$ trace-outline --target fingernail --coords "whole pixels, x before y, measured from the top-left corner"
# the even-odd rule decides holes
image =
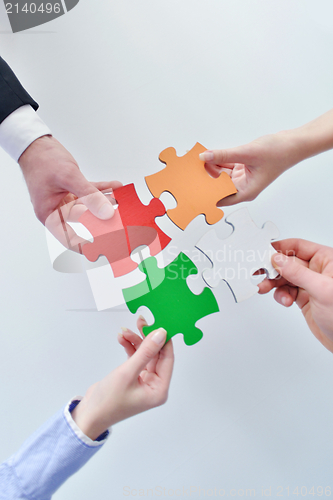
[[[214,153],[211,151],[206,151],[200,154],[199,153],[199,157],[201,161],[209,162],[214,160]]]
[[[281,300],[281,302],[283,306],[287,306],[287,297],[282,297]]]
[[[118,337],[119,335],[122,339],[123,337],[122,333],[118,333]]]
[[[105,220],[109,219],[113,216],[114,212],[114,209],[112,205],[108,202],[103,204],[98,213],[98,218]]]
[[[121,327],[121,329],[124,333],[128,331],[129,330],[125,327]]]
[[[146,325],[147,323],[145,319],[142,315],[139,315],[139,319],[141,319]]]
[[[286,265],[288,261],[288,257],[287,256],[280,253],[278,253],[273,256],[273,263],[275,263],[278,267],[282,267]]]
[[[157,345],[161,345],[165,343],[167,333],[165,329],[161,328],[160,328],[158,329],[157,329],[152,337],[152,341],[156,343]]]

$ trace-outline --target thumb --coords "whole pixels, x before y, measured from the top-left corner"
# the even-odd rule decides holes
[[[128,368],[132,373],[134,377],[138,377],[141,372],[147,365],[159,352],[165,344],[167,332],[162,327],[150,333],[150,334],[144,339],[139,348],[126,363]]]
[[[71,174],[70,182],[65,187],[70,192],[77,196],[80,200],[90,211],[94,215],[100,219],[104,220],[109,219],[114,215],[114,209],[111,203],[104,194],[99,191],[93,184],[89,182],[78,169],[75,175]]]
[[[303,264],[301,260],[278,253],[273,255],[272,262],[274,266],[282,277],[292,284],[303,289],[309,293],[309,295],[316,299],[321,299],[323,292],[323,286],[327,280],[327,277],[311,270]]]
[[[246,145],[233,148],[224,149],[216,150],[208,150],[200,154],[199,158],[206,163],[212,163],[216,165],[222,165],[230,163],[239,163],[243,164],[250,163],[251,159],[251,153],[249,149],[248,145]]]

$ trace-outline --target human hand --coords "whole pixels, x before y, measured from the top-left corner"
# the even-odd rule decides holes
[[[270,280],[264,280],[259,286],[259,293],[264,294],[269,292],[272,288],[276,288],[274,295],[275,300],[286,307],[290,307],[295,302],[301,310],[311,331],[320,342],[333,353],[333,248],[321,245],[300,239],[288,239],[272,243],[274,247],[279,253],[273,255],[272,260],[274,266],[281,275],[280,279]]]
[[[143,340],[138,335],[127,329],[123,329],[123,333],[118,336],[119,343],[123,346],[128,356],[128,360],[110,373],[102,380],[90,387],[82,400],[72,412],[72,417],[84,434],[94,440],[108,428],[115,423],[165,403],[167,399],[174,361],[173,345],[171,340],[164,345],[166,338],[166,331],[161,328],[152,332]],[[137,324],[139,330],[143,338],[142,328],[147,324],[143,318],[139,317]]]
[[[92,183],[86,180],[84,176],[80,171],[77,163],[70,153],[52,136],[42,136],[31,144],[23,153],[18,161],[23,173],[37,218],[44,224],[50,215],[54,213],[60,206],[70,202],[76,198],[84,199],[86,206],[95,216],[101,219],[108,219],[113,216],[114,210],[110,201],[99,191],[114,189],[122,185],[118,181],[99,183]]]
[[[261,137],[248,144],[233,148],[218,150],[206,151],[199,155],[201,160],[205,162],[205,166],[210,175],[214,177],[218,177],[222,171],[228,172],[238,192],[221,200],[217,205],[220,206],[227,206],[246,201],[251,201],[257,197],[259,193],[263,190],[280,175],[289,168],[301,161],[307,156],[303,147],[302,134],[296,130],[286,131]]]

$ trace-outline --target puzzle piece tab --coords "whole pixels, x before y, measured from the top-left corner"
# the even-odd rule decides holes
[[[258,228],[251,218],[248,209],[244,208],[230,214],[225,221],[233,227],[233,233],[225,240],[218,238],[215,228],[206,233],[196,245],[213,263],[212,269],[206,269],[203,273],[204,280],[212,288],[217,286],[221,280],[227,282],[237,303],[257,293],[258,288],[252,281],[253,273],[260,269],[264,269],[270,280],[278,275],[271,262],[271,257],[276,252],[270,242],[279,237],[279,232],[276,226],[271,222],[266,222],[262,228]]]
[[[199,154],[207,150],[201,144],[197,143],[191,150],[182,157],[178,157],[174,148],[170,147],[161,152],[159,160],[167,165],[164,169],[157,173],[149,176],[145,178],[150,191],[157,199],[165,191],[170,192],[175,198],[177,202],[177,207],[167,211],[168,217],[179,227],[184,230],[187,225],[199,214],[205,214],[207,223],[210,224],[216,224],[223,216],[223,211],[215,206],[219,200],[237,192],[235,187],[227,173],[222,172],[219,177],[215,179],[211,177],[205,169],[204,162],[199,159]]]
[[[197,267],[198,273],[190,275],[187,279],[187,285],[194,294],[199,294],[207,285],[203,279],[202,274],[204,270],[212,266],[211,262],[204,253],[199,250],[196,246],[197,241],[209,230],[210,226],[206,223],[204,215],[200,215],[193,219],[184,230],[179,229],[166,215],[159,220],[159,224],[163,224],[162,227],[168,234],[173,236],[170,242],[156,257],[158,265],[161,268],[166,266],[172,262],[182,251]]]
[[[148,245],[151,255],[156,255],[170,242],[170,238],[155,224],[155,217],[165,215],[165,207],[159,199],[152,199],[148,205],[142,204],[137,195],[133,183],[114,190],[113,195],[118,204],[115,214],[110,220],[100,220],[87,211],[78,220],[90,231],[94,238],[93,243],[86,243],[83,247],[83,254],[92,262],[96,261],[100,255],[104,255],[107,259],[111,266],[115,277],[121,276],[134,270],[138,266],[130,257],[131,252],[141,245]]]
[[[192,345],[198,342],[204,336],[199,328],[195,327],[195,323],[200,319],[219,310],[215,297],[210,288],[205,288],[200,295],[196,295],[191,292],[186,283],[186,278],[190,275],[198,272],[192,261],[185,254],[180,253],[174,261],[164,268],[159,268],[155,257],[150,257],[142,262],[139,266],[140,270],[145,273],[147,277],[146,281],[135,286],[123,290],[125,300],[130,311],[134,314],[140,306],[146,306],[151,310],[155,320],[154,324],[143,328],[143,333],[147,335],[152,331],[161,327],[167,330],[167,341],[178,333],[183,333],[185,344]]]

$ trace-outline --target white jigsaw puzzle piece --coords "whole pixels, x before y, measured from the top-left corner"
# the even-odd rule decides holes
[[[228,238],[223,240],[217,236],[218,227],[211,230],[202,237],[196,246],[213,262],[213,267],[203,271],[203,279],[212,288],[216,287],[222,279],[228,284],[237,302],[241,302],[258,292],[258,287],[252,281],[253,274],[260,269],[264,269],[268,278],[272,279],[279,275],[271,263],[271,257],[276,252],[270,242],[279,237],[279,231],[273,222],[267,222],[259,229],[253,221],[247,209],[243,208],[231,214],[226,218],[226,222],[233,227],[233,232]],[[226,223],[221,221],[216,226]]]
[[[204,215],[200,215],[193,219],[190,223],[183,231],[177,226],[167,217],[162,221],[157,221],[162,230],[172,238],[170,242],[160,253],[156,255],[157,263],[158,267],[163,268],[172,262],[181,252],[188,256],[198,269],[198,274],[190,275],[187,279],[187,284],[192,293],[200,294],[207,285],[203,279],[202,274],[205,269],[212,267],[212,263],[206,255],[195,246],[198,240],[208,231],[210,227],[207,223]]]
[[[198,270],[197,274],[188,276],[187,280],[187,284],[192,293],[199,295],[207,285],[203,279],[202,274],[205,269],[212,267],[212,263],[206,255],[198,249],[195,245],[199,238],[208,231],[210,226],[206,223],[204,215],[200,215],[189,224],[184,231],[177,226],[166,216],[161,217],[162,221],[158,219],[158,224],[161,229],[172,238],[169,244],[160,252],[155,257],[157,262],[157,266],[162,269],[174,261],[177,256],[182,252],[194,263]],[[141,246],[137,250],[131,254],[131,258],[138,264],[150,256],[149,247]]]

